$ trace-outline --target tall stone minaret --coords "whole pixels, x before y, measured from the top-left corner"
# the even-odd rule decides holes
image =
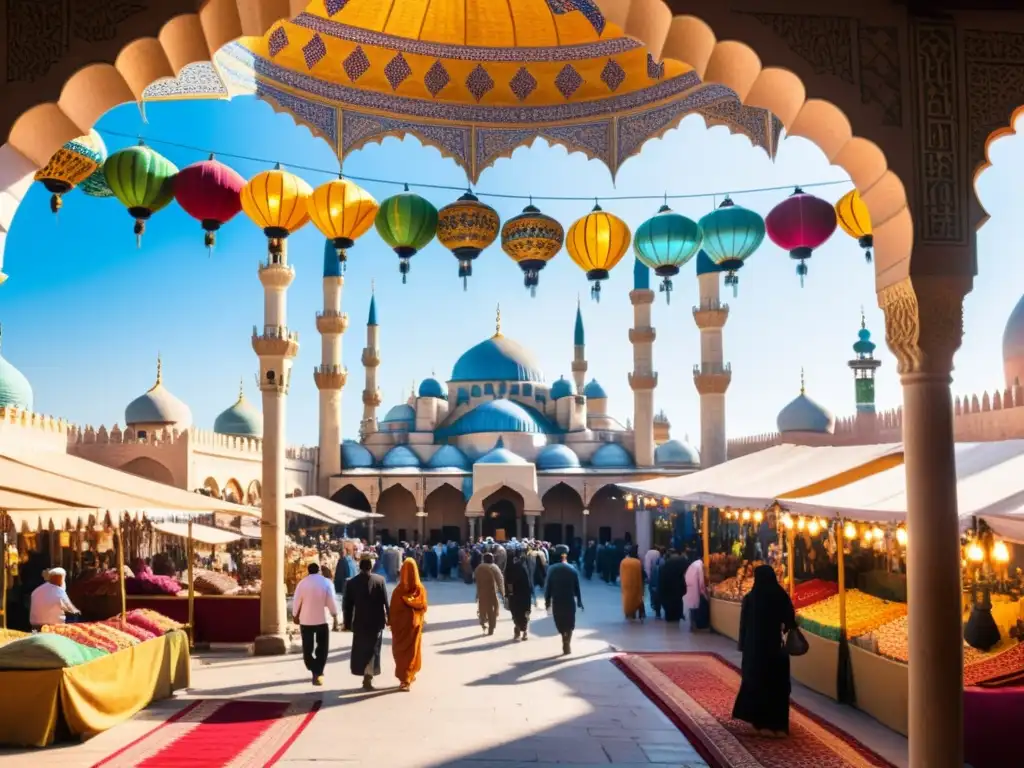
[[[700,397],[701,423],[701,466],[705,468],[725,462],[727,458],[725,394],[731,382],[731,367],[723,363],[723,328],[729,316],[729,306],[720,302],[720,269],[701,251],[697,258],[697,269],[699,288],[699,305],[693,308],[693,315],[701,337],[701,363],[694,366],[694,382]]]
[[[585,335],[579,298],[578,302],[574,332],[574,358],[571,367],[577,394],[582,395],[585,385],[585,378],[588,367],[585,355]]]
[[[871,340],[871,334],[866,328],[866,320],[862,308],[860,329],[858,333],[858,341],[852,344],[856,357],[849,361],[848,366],[854,371],[856,407],[856,427],[859,432],[871,432],[876,428],[875,389],[875,375],[882,362],[872,356],[877,346]]]
[[[324,253],[323,290],[323,311],[317,313],[316,320],[317,329],[322,338],[322,360],[320,365],[314,368],[314,379],[319,392],[319,435],[318,494],[326,497],[330,495],[330,478],[341,473],[342,394],[347,378],[347,371],[342,365],[342,337],[348,325],[348,317],[341,310],[344,281],[339,260],[332,242],[327,240]]]
[[[629,331],[629,339],[633,348],[633,372],[627,376],[634,395],[634,455],[637,467],[653,467],[655,446],[654,437],[654,390],[657,385],[657,374],[653,369],[653,343],[657,334],[651,324],[651,309],[656,295],[650,288],[650,270],[638,260],[634,262],[634,286],[629,295],[634,309],[634,326]],[[636,544],[642,556],[650,549],[653,529],[650,509],[638,504],[635,513]]]
[[[380,391],[377,385],[377,369],[380,363],[379,348],[379,332],[375,300],[375,293],[371,287],[371,298],[367,323],[367,345],[363,350],[361,360],[365,370],[365,387],[363,393],[363,402],[364,406],[360,432],[362,438],[377,432],[377,426],[376,409],[381,405],[382,399]]]

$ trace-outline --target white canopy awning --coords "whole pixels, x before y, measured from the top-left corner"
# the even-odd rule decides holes
[[[365,512],[343,505],[320,496],[309,495],[298,497],[286,498],[286,510],[294,513],[306,515],[325,522],[340,525],[347,525],[360,520],[371,518],[379,518],[384,516],[377,513]]]
[[[232,543],[243,538],[239,533],[209,526],[192,523],[192,537],[194,541],[210,545],[223,545]],[[152,527],[157,531],[166,535],[184,538],[188,538],[189,532],[189,524],[180,522],[155,522]]]

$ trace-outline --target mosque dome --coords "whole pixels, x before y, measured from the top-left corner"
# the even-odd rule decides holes
[[[802,390],[800,395],[784,407],[777,416],[777,428],[780,433],[795,432],[807,432],[833,434],[835,427],[835,417],[830,411],[810,398]]]
[[[655,448],[655,466],[668,468],[675,467],[688,467],[700,465],[700,454],[693,446],[678,440],[669,440]]]
[[[404,445],[398,445],[389,450],[381,462],[382,467],[386,469],[407,468],[419,468],[421,464],[419,457],[408,447]]]
[[[558,429],[539,411],[511,400],[500,398],[482,403],[460,417],[451,424],[438,430],[436,436],[447,437],[492,432],[529,433],[550,434],[557,433]]]
[[[451,445],[442,445],[430,458],[427,465],[428,469],[453,469],[469,471],[471,467],[471,463],[465,454],[455,446]]]
[[[22,373],[0,355],[0,408],[9,407],[31,412],[33,408],[33,393],[30,383]]]
[[[581,466],[579,458],[572,449],[562,444],[550,444],[543,448],[538,454],[534,462],[539,470],[546,470],[575,469]]]
[[[125,422],[128,426],[141,425],[173,425],[183,429],[192,424],[192,415],[189,407],[163,386],[162,379],[162,364],[158,358],[156,382],[151,389],[128,404],[125,411]]]
[[[238,400],[230,407],[217,416],[214,423],[214,433],[241,437],[262,438],[263,432],[263,418],[261,412],[245,398],[244,392],[240,388]]]
[[[1013,310],[1006,324],[1003,337],[1003,360],[1007,386],[1013,386],[1018,382],[1024,384],[1024,297],[1022,297]]]
[[[406,404],[401,404],[392,407],[387,413],[381,423],[390,423],[415,422],[416,415],[413,406]]]
[[[585,397],[593,399],[608,398],[607,394],[602,386],[598,383],[596,379],[592,379],[584,388],[583,393]]]
[[[623,468],[630,468],[634,467],[634,460],[629,454],[627,450],[617,443],[607,443],[599,448],[592,456],[590,462],[592,467],[600,469]]]
[[[463,354],[455,364],[451,378],[452,382],[483,381],[536,382],[544,382],[544,375],[533,354],[519,343],[498,333],[493,337],[478,344]]]
[[[566,380],[563,376],[550,387],[550,396],[552,400],[557,400],[565,397],[569,397],[575,395],[575,387],[572,381]]]
[[[865,328],[861,328],[858,332],[858,341],[853,344],[853,349],[856,354],[861,355],[872,355],[876,347],[875,343],[871,341],[871,333]]]
[[[447,396],[441,383],[436,379],[431,377],[423,380],[420,385],[418,391],[418,397],[446,399]]]
[[[375,461],[373,455],[361,444],[353,440],[345,440],[341,445],[342,468],[347,469],[364,469],[373,468]]]
[[[503,439],[499,437],[494,447],[475,462],[481,464],[503,464],[520,465],[528,463],[524,459],[504,447]]]

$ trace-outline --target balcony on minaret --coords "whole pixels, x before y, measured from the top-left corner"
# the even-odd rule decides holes
[[[293,358],[297,355],[299,347],[299,336],[297,332],[288,330],[287,326],[279,325],[263,325],[262,334],[254,324],[252,334],[252,346],[257,355],[261,357],[265,356],[287,358]]]
[[[635,391],[646,391],[655,389],[658,382],[658,374],[655,372],[636,372],[627,374],[629,386]]]
[[[731,383],[731,365],[711,362],[704,362],[699,365],[694,365],[693,370],[694,382],[699,394],[724,394]]]
[[[316,313],[316,326],[319,333],[323,335],[330,334],[344,334],[347,329],[349,320],[347,314],[336,310],[326,310]]]
[[[265,288],[286,289],[293,282],[295,275],[294,268],[287,264],[282,262],[268,261],[262,261],[259,267],[259,278],[261,283]]]
[[[341,390],[346,384],[348,372],[344,366],[338,365],[330,365],[322,364],[314,367],[314,379],[318,390]]]
[[[638,327],[628,329],[628,337],[631,344],[652,344],[656,338],[656,330],[652,327]]]
[[[361,357],[361,362],[364,367],[369,368],[374,368],[379,366],[380,362],[380,356],[376,349],[368,347],[363,349]]]
[[[373,407],[376,408],[381,406],[382,402],[382,396],[379,389],[373,391],[363,390],[362,401],[365,406]]]
[[[704,299],[699,306],[694,306],[692,310],[695,322],[700,330],[711,329],[719,329],[724,327],[729,315],[729,305],[722,303],[716,299]]]

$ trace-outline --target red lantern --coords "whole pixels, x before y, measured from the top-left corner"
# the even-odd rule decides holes
[[[833,206],[824,200],[805,193],[798,186],[792,195],[775,207],[768,215],[765,220],[767,234],[771,241],[790,254],[791,258],[799,260],[797,271],[802,285],[808,270],[806,260],[812,256],[812,252],[829,239],[837,227],[837,218]]]
[[[175,182],[175,197],[180,206],[191,216],[200,221],[205,232],[205,244],[211,251],[215,243],[215,231],[241,211],[240,193],[246,182],[236,171],[214,159],[212,153],[209,159],[190,165],[179,172]]]

